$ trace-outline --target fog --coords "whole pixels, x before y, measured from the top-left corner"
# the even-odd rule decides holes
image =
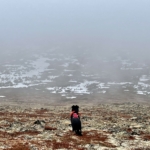
[[[4,90],[2,89],[30,89],[31,95],[35,92],[38,91],[55,94],[59,94],[63,97],[65,92],[66,98],[71,96],[76,97],[82,94],[88,94],[97,93],[111,95],[112,93],[116,95],[118,94],[128,96],[134,94],[149,96],[150,94],[150,62],[149,58],[150,52],[150,46],[149,42],[150,36],[150,8],[149,10],[150,0],[108,0],[81,0],[83,1],[75,0],[14,0],[0,0],[0,94],[9,96],[10,91]],[[131,94],[126,94],[128,92]]]
[[[16,50],[21,51],[29,51],[38,50],[40,51],[49,50],[53,48],[58,47],[63,50],[76,51],[82,51],[86,50],[98,52],[101,54],[102,52],[123,51],[131,51],[137,54],[137,52],[145,52],[149,53],[150,45],[149,46],[150,32],[150,12],[149,8],[150,2],[149,0],[139,0],[133,1],[121,0],[93,0],[95,1],[87,0],[78,1],[62,0],[31,0],[14,0],[16,1],[8,0],[1,0],[0,7],[0,43],[1,51],[10,51],[12,52]]]

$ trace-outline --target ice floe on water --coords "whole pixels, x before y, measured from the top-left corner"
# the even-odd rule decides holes
[[[137,64],[139,63],[128,61],[130,60],[122,60],[121,63],[122,61],[122,65],[120,69],[123,70],[130,70],[137,71],[135,70],[139,71],[137,70],[142,70],[147,67],[145,64]],[[136,63],[137,66],[134,66],[135,64]]]
[[[150,79],[147,75],[142,75],[139,80],[140,81],[142,82],[149,81]]]
[[[77,98],[73,96],[71,97],[65,97],[68,99],[73,99]]]
[[[105,94],[107,92],[103,90],[104,91],[100,91],[97,93],[101,93]]]
[[[27,88],[28,86],[22,83],[18,83],[17,85],[13,85],[13,88]]]
[[[75,83],[78,81],[72,80],[68,81],[70,82]]]
[[[63,71],[68,72],[74,72],[76,70],[70,70],[66,69]]]
[[[76,97],[79,95],[97,93],[107,94],[115,86],[121,88],[125,92],[129,92],[133,91],[137,94],[144,95],[150,94],[150,77],[149,73],[142,74],[142,69],[147,69],[148,67],[147,65],[133,61],[128,59],[124,59],[120,57],[116,58],[112,61],[107,58],[101,58],[101,63],[100,67],[95,70],[90,63],[85,61],[86,59],[90,62],[90,57],[85,59],[83,62],[81,58],[74,57],[67,55],[67,56],[59,54],[60,55],[52,54],[45,54],[40,56],[37,55],[33,58],[27,60],[21,59],[21,63],[11,64],[7,63],[7,64],[2,65],[2,70],[0,70],[0,89],[13,88],[27,88],[32,86],[34,90],[46,91],[55,94],[59,94],[64,97],[71,99],[72,96]],[[109,70],[111,63],[115,63],[112,66],[117,64],[118,70],[118,75],[116,72],[112,72],[113,70]],[[112,78],[111,74],[118,77],[125,73],[128,78],[129,79],[120,77],[119,80]],[[102,66],[106,64],[106,69]],[[92,66],[88,66],[89,63]],[[133,74],[127,74],[132,72]]]
[[[26,88],[34,86],[37,86],[41,84],[33,84],[26,85],[22,83],[18,83],[18,84],[10,86],[1,86],[0,89],[5,89],[16,88],[17,89],[22,88]],[[40,83],[42,84],[44,83]]]
[[[107,87],[105,83],[99,83],[97,86],[101,89],[107,89],[111,87],[108,85],[107,84]]]
[[[67,76],[71,76],[70,77],[74,75],[70,74]]]
[[[120,85],[133,84],[130,82],[119,82],[121,83],[113,82],[108,82],[108,85]]]
[[[65,63],[62,65],[60,65],[67,68],[69,65],[69,63]]]
[[[59,77],[60,76],[51,76],[53,75],[47,77],[51,80]]]
[[[137,94],[142,95],[146,95],[146,91],[137,91]]]
[[[4,98],[6,96],[1,96],[0,94],[0,98]]]
[[[5,73],[0,73],[0,79],[10,79],[14,80],[16,79],[29,77],[30,78],[34,76],[36,76],[38,78],[41,74],[41,73],[45,71],[49,65],[49,63],[45,62],[49,59],[45,58],[39,58],[36,60],[28,62],[28,66],[24,67],[26,66],[14,65],[15,66],[16,66],[14,70],[12,67],[13,66],[7,65],[6,71],[7,69],[7,72],[10,72],[10,74],[3,72]]]
[[[38,85],[50,82],[53,82],[51,81],[59,76],[48,76],[47,79],[41,79],[42,74],[47,70],[50,64],[48,62],[49,59],[48,58],[40,57],[33,60],[26,61],[24,66],[18,65],[4,65],[6,71],[4,72],[0,72],[0,84],[1,84],[0,88],[26,88],[32,86]],[[53,68],[52,70],[54,70]]]
[[[142,89],[146,89],[146,88],[150,87],[150,85],[148,84],[146,84],[142,82],[138,82],[138,85],[142,87]]]
[[[25,77],[30,77],[37,76],[35,77],[40,78],[41,73],[45,71],[48,67],[50,65],[47,61],[50,59],[42,57],[40,58],[39,58],[35,61],[30,62],[31,67],[33,67],[33,69],[27,72],[22,73],[22,75],[20,76]]]
[[[68,93],[83,94],[88,94],[92,93],[88,90],[88,86],[95,83],[99,83],[96,81],[83,81],[85,82],[76,85],[64,87],[50,87],[46,89],[49,90],[52,92],[56,91],[54,92],[58,93]]]
[[[95,75],[83,74],[81,75],[84,77],[93,77]]]
[[[136,90],[137,94],[142,95],[147,95],[148,94],[149,96],[150,92],[149,93],[150,89],[150,84],[145,83],[146,81],[150,81],[145,78],[147,76],[143,75],[142,78],[138,79],[141,80],[136,84],[138,85],[134,85],[134,89],[138,90],[137,91]]]

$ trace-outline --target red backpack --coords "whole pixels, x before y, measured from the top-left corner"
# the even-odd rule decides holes
[[[79,118],[78,114],[77,113],[73,113],[72,117],[75,118]]]

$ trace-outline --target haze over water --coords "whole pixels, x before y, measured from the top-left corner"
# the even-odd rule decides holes
[[[90,95],[95,95],[99,98],[99,95],[105,99],[104,95],[119,97],[120,95],[126,97],[131,98],[144,95],[144,99],[148,99],[150,94],[150,71],[149,64],[150,46],[149,42],[150,36],[150,11],[149,9],[150,1],[146,0],[141,1],[139,0],[134,1],[118,0],[106,1],[108,0],[97,0],[93,1],[87,0],[78,1],[60,0],[47,0],[43,1],[39,0],[23,0],[21,1],[1,0],[0,9],[0,18],[1,22],[0,27],[0,91],[1,98],[5,97],[10,98],[12,93],[15,97],[19,97],[18,90],[23,90],[24,95],[29,92],[28,90],[32,91],[31,95],[37,91],[42,93],[41,97],[44,95],[58,95],[63,99],[74,99],[76,98],[85,99]]]

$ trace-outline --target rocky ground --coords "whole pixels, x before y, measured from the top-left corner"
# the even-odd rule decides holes
[[[30,107],[26,105],[22,107],[18,105],[11,105],[1,104],[0,109],[0,150],[53,150],[57,149],[66,150],[107,150],[150,150],[150,104],[124,103],[115,103],[113,104],[109,104],[85,105],[81,104],[80,107],[82,127],[82,136],[74,135],[76,134],[71,131],[71,127],[69,115],[71,109],[71,105],[61,106],[50,105],[37,107],[36,106]]]

